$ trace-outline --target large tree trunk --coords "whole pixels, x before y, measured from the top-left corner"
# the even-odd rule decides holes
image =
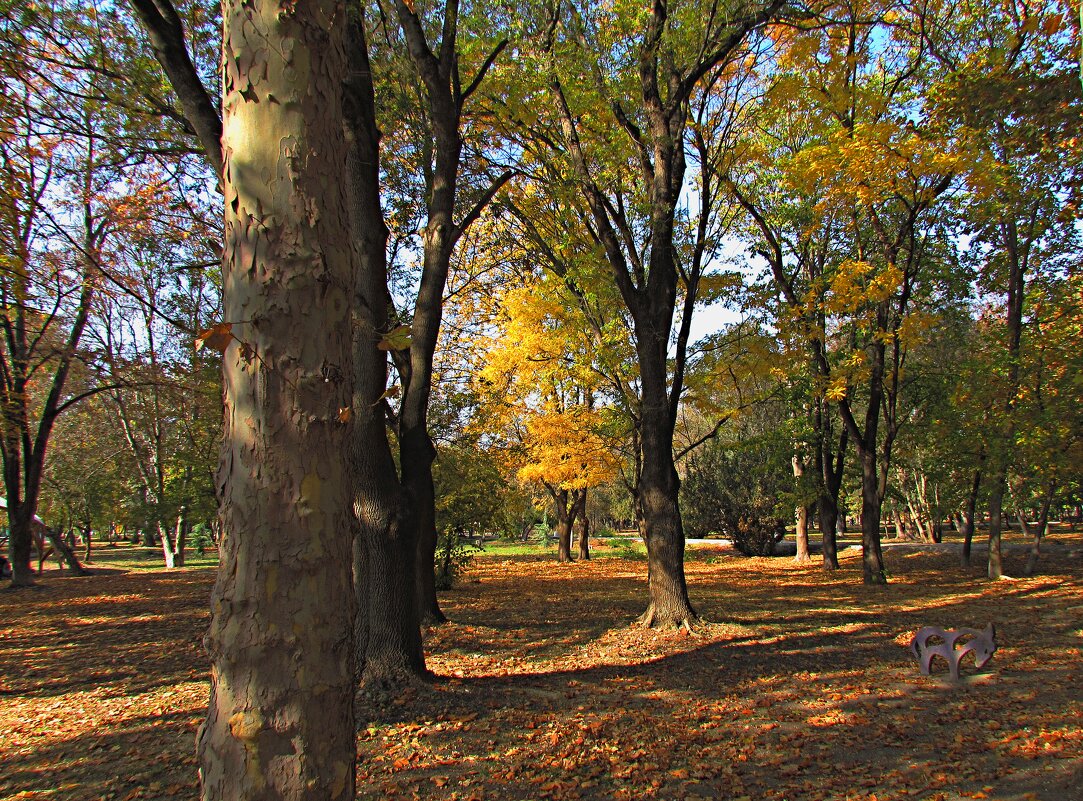
[[[34,574],[31,558],[33,547],[33,537],[31,529],[31,520],[29,516],[21,514],[18,507],[13,508],[9,505],[8,511],[9,519],[9,558],[12,569],[11,587],[27,587],[35,585]]]
[[[357,612],[355,627],[356,668],[360,679],[368,685],[389,688],[417,677],[427,677],[421,639],[415,590],[415,544],[412,530],[406,521],[407,507],[392,454],[382,400],[387,387],[388,373],[387,353],[378,344],[389,327],[387,295],[386,231],[379,193],[379,132],[375,117],[375,101],[361,9],[351,5],[347,32],[349,69],[345,85],[345,121],[350,145],[348,160],[350,220],[360,260],[354,288],[354,325],[353,354],[356,379],[352,408],[355,425],[349,453],[355,476],[354,509],[359,521],[359,536],[354,548],[354,584]]]
[[[679,479],[672,457],[672,428],[665,401],[664,366],[649,359],[645,365],[642,355],[640,363],[643,388],[643,410],[641,426],[643,465],[639,482],[637,499],[640,533],[647,548],[649,603],[639,620],[645,626],[663,627],[690,626],[697,616],[689,598],[684,570],[685,537],[678,503]]]
[[[353,395],[350,312],[356,265],[343,185],[347,165],[342,123],[342,81],[347,68],[344,45],[345,3],[328,0],[291,4],[228,0],[223,4],[224,315],[235,327],[223,357],[225,424],[218,477],[222,528],[221,555],[206,643],[212,661],[210,709],[197,739],[204,801],[332,801],[354,799],[356,747],[353,710],[351,543],[355,522],[351,513],[352,475],[348,458],[350,426],[342,417]]]

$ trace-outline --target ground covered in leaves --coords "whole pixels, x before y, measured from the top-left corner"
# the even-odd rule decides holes
[[[848,550],[834,575],[784,559],[746,559],[708,545],[689,551],[688,574],[693,599],[704,618],[696,634],[640,630],[628,624],[645,606],[645,562],[628,554],[561,566],[549,554],[481,557],[463,584],[442,599],[452,622],[428,633],[429,664],[441,680],[394,698],[360,695],[358,797],[366,799],[791,799],[1083,800],[1083,542],[1078,535],[1054,536],[1038,577],[988,582],[981,567],[963,571],[953,548],[888,547],[889,587],[862,587],[859,554]],[[197,798],[193,739],[207,699],[206,663],[200,647],[213,571],[205,568],[177,571],[119,570],[79,579],[46,573],[38,590],[0,591],[0,799],[71,799]],[[906,647],[915,631],[925,625],[982,627],[997,624],[1000,649],[985,672],[955,686],[940,677],[922,677]],[[1021,571],[1022,555],[1011,553],[1006,568]]]

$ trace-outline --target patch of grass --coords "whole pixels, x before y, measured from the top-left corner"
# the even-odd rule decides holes
[[[165,570],[164,557],[160,547],[150,547],[119,542],[116,546],[97,545],[92,549],[91,561],[84,563],[87,568],[92,570],[96,567],[145,572],[146,571]],[[180,569],[215,567],[218,562],[217,550],[212,547],[201,557],[195,549],[187,548],[185,554],[185,567]],[[82,562],[82,550],[77,552]]]

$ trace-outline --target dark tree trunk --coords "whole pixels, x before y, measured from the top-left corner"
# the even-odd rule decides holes
[[[989,499],[989,533],[988,537],[989,551],[987,567],[989,579],[1000,579],[1003,575],[1003,567],[1001,546],[1003,526],[1003,501],[1006,484],[1006,470],[1002,470],[998,467],[993,476]]]
[[[966,510],[963,517],[964,526],[963,531],[963,542],[961,554],[962,567],[970,568],[973,536],[975,531],[977,503],[982,477],[982,471],[980,466],[974,473],[968,496]]]
[[[427,626],[446,622],[447,618],[439,604],[436,588],[435,565],[438,537],[435,521],[435,491],[431,467],[431,458],[426,462],[416,462],[412,464],[418,471],[412,486],[412,497],[415,501],[413,529],[416,533],[416,553],[417,563],[415,581],[418,612],[422,625]],[[426,431],[425,438],[431,444]]]
[[[375,117],[375,100],[361,9],[351,4],[347,36],[348,73],[345,88],[344,118],[348,134],[348,184],[351,227],[359,256],[353,298],[353,359],[356,381],[351,405],[354,423],[349,453],[356,480],[353,505],[360,529],[353,550],[353,576],[357,615],[354,626],[357,675],[364,683],[386,689],[427,675],[421,638],[415,582],[417,553],[414,530],[407,519],[408,504],[394,463],[382,401],[388,378],[387,352],[378,345],[390,326],[387,298],[386,229],[379,194],[379,132]]]
[[[654,395],[660,388],[664,399],[664,372],[656,373],[652,368],[662,368],[649,360],[645,370],[641,354],[641,375],[643,379],[643,412],[641,424],[643,463],[639,484],[637,501],[640,532],[647,548],[649,603],[639,620],[642,625],[663,627],[690,626],[697,616],[689,598],[684,571],[685,537],[678,503],[679,479],[672,459],[672,436],[667,407],[660,405]]]
[[[408,351],[396,357],[403,385],[399,424],[400,462],[405,490],[411,513],[409,523],[417,551],[417,600],[420,618],[426,623],[446,621],[436,596],[435,557],[437,539],[432,468],[435,450],[426,425],[432,381],[433,360],[442,320],[443,298],[452,255],[458,240],[503,183],[511,177],[509,172],[495,182],[480,202],[456,222],[457,192],[463,142],[460,127],[463,104],[477,87],[507,42],[498,44],[473,79],[464,89],[459,72],[459,53],[456,45],[459,4],[454,0],[445,0],[439,46],[430,46],[426,31],[413,2],[395,2],[396,14],[407,45],[408,53],[424,88],[434,156],[426,192],[427,222],[422,235],[422,271],[411,324],[411,341]]]
[[[346,415],[353,393],[351,306],[357,266],[344,187],[348,154],[342,126],[342,82],[346,72],[345,3],[327,0],[271,6],[240,0],[223,2],[224,205],[223,306],[236,338],[223,353],[224,428],[217,484],[220,493],[221,553],[206,644],[212,664],[208,715],[197,736],[203,801],[347,801],[355,798],[356,731],[354,726],[353,601],[350,552],[357,522],[349,510],[355,484],[348,456],[351,426]]]
[[[823,541],[823,567],[825,571],[839,570],[837,540],[837,530],[839,518],[838,500],[844,475],[845,459],[850,434],[844,425],[839,435],[836,448],[830,406],[825,399],[817,399],[813,416],[817,445],[814,455],[820,486],[819,497],[816,504],[818,525]]]
[[[861,508],[863,580],[865,584],[887,584],[887,577],[882,555],[880,525],[881,519],[880,476],[877,468],[875,450],[858,448],[862,469],[862,510]]]
[[[1021,248],[1020,236],[1014,220],[1008,220],[1000,226],[1009,267],[1006,324],[1008,335],[1008,371],[1003,424],[999,442],[993,454],[995,460],[990,493],[990,519],[988,576],[991,580],[1003,577],[1003,566],[1001,550],[1001,539],[1003,524],[1003,500],[1006,489],[1008,469],[1012,459],[1011,449],[1015,434],[1015,397],[1019,386],[1021,341],[1026,269],[1026,250]]]
[[[590,520],[587,514],[587,505],[588,489],[584,488],[577,492],[576,508],[574,516],[578,548],[578,558],[582,560],[590,560],[591,556],[589,547],[590,525]]]
[[[571,541],[573,516],[577,510],[569,500],[569,490],[546,484],[547,489],[554,502],[554,509],[557,523],[556,528],[556,535],[558,546],[558,562],[567,563],[572,561],[571,550]]]
[[[1034,529],[1032,544],[1028,555],[1028,559],[1023,571],[1025,576],[1032,576],[1036,570],[1040,555],[1040,546],[1048,526],[1051,503],[1056,487],[1056,479],[1051,479],[1047,486],[1047,490],[1042,505],[1039,516]]]
[[[821,496],[817,505],[818,527],[821,533],[823,544],[823,567],[825,571],[831,571],[839,569],[837,542],[837,533],[839,521],[839,512],[837,501],[826,493]]]

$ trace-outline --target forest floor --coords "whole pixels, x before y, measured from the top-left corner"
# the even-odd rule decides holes
[[[704,619],[695,634],[642,630],[629,624],[645,605],[646,562],[627,551],[601,545],[593,561],[558,566],[550,553],[482,556],[442,604],[452,622],[428,632],[429,665],[440,680],[395,698],[360,696],[358,798],[515,801],[533,799],[787,799],[791,801],[985,798],[1003,801],[1083,801],[1083,535],[1054,533],[1036,577],[988,582],[983,563],[964,571],[951,547],[886,547],[890,584],[885,589],[862,586],[858,551],[844,551],[841,571],[830,574],[787,558],[744,559],[725,549],[703,545],[688,552],[690,594]],[[125,548],[99,551],[96,576],[72,579],[47,570],[36,590],[0,591],[0,799],[119,800],[198,797],[193,740],[208,701],[207,664],[201,648],[213,571],[205,567],[171,571],[108,566]],[[955,685],[942,676],[922,677],[906,646],[922,625],[983,627],[995,621],[1000,648],[986,670]],[[1021,571],[1024,555],[1013,549],[1006,558],[1007,572]]]

